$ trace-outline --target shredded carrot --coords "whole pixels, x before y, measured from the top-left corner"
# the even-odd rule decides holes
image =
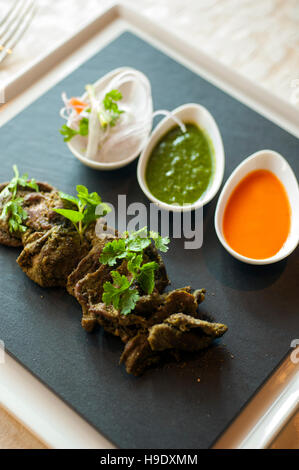
[[[70,99],[70,103],[71,105],[76,111],[79,115],[81,113],[83,109],[85,109],[88,105],[89,104],[85,103],[77,98],[74,97]]]

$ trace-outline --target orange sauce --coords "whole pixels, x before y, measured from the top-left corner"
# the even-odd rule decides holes
[[[288,236],[290,230],[291,216],[291,210],[287,194],[283,185],[277,177],[271,172],[267,170],[255,170],[247,175],[237,186],[232,193],[228,201],[224,212],[223,223],[223,233],[226,240],[230,247],[240,254],[244,256],[256,259],[261,259],[268,258],[276,254],[284,244]]]

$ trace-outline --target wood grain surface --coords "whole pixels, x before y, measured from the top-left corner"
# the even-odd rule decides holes
[[[0,449],[44,449],[47,447],[40,441],[21,424],[11,415],[7,411],[0,407]]]

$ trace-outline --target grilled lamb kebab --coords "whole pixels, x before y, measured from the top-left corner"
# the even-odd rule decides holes
[[[9,246],[24,248],[16,261],[28,277],[43,287],[62,286],[77,299],[83,310],[82,327],[91,332],[97,324],[121,339],[125,346],[120,359],[124,364],[128,373],[139,375],[149,367],[160,362],[166,357],[179,358],[182,351],[193,352],[206,348],[217,338],[223,335],[227,329],[226,325],[202,320],[197,307],[205,298],[205,289],[192,292],[190,286],[164,293],[169,283],[164,263],[159,253],[167,251],[168,238],[163,238],[155,232],[148,232],[146,227],[132,234],[126,233],[121,237],[117,232],[109,231],[98,238],[95,232],[96,219],[100,216],[97,211],[100,206],[103,216],[109,210],[97,193],[91,193],[83,186],[77,186],[77,197],[62,193],[46,183],[37,182],[26,175],[19,176],[18,169],[14,167],[15,175],[11,182],[0,185],[0,243]]]

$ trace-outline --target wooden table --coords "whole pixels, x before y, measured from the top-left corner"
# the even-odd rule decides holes
[[[42,449],[46,448],[45,445],[34,436],[5,410],[0,406],[0,449]]]

